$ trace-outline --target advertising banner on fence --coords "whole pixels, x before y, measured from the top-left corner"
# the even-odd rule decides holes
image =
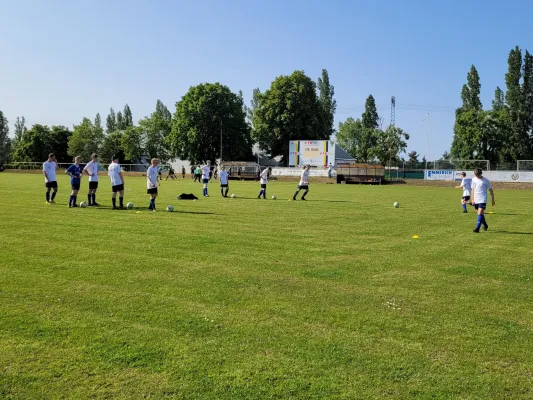
[[[272,167],[272,176],[289,176],[300,177],[302,173],[303,169],[299,168],[292,168],[276,167]],[[327,177],[328,173],[327,169],[311,169],[308,174],[312,177]]]
[[[425,179],[428,180],[448,180],[453,181],[454,179],[454,171],[452,170],[426,170],[425,173]]]
[[[483,176],[494,182],[506,182],[533,183],[533,171],[483,171]],[[452,171],[448,170],[425,170],[425,180],[461,180],[461,173],[466,172],[466,177],[472,179],[474,175],[473,171],[467,170],[463,171],[463,170]]]
[[[496,182],[521,182],[519,183],[533,182],[533,172],[529,171],[484,171],[482,175],[490,180]]]

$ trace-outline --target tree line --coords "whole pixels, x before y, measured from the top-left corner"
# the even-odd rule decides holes
[[[208,160],[213,162],[221,156],[229,160],[252,160],[252,145],[256,143],[271,158],[281,155],[283,164],[287,163],[289,140],[329,140],[336,133],[337,143],[359,162],[395,162],[404,161],[398,156],[406,150],[409,134],[395,126],[382,127],[373,96],[367,98],[363,114],[357,119],[350,117],[339,124],[338,131],[333,127],[336,105],[334,88],[330,82],[328,73],[325,69],[316,83],[302,71],[295,71],[290,75],[277,77],[265,92],[254,89],[250,107],[244,104],[242,92],[234,93],[226,86],[219,83],[206,83],[194,86],[176,103],[174,114],[158,99],[154,113],[134,123],[131,110],[127,104],[117,113],[111,108],[106,120],[104,129],[99,113],[93,120],[85,118],[71,129],[61,125],[49,127],[37,123],[27,130],[24,117],[17,117],[13,139],[9,135],[9,125],[6,117],[0,109],[0,162],[43,160],[49,152],[56,152],[59,161],[68,162],[76,154],[88,159],[91,152],[98,151],[105,160],[115,153],[126,162],[135,162],[142,156],[152,157],[156,156],[165,161],[177,157],[196,163]],[[485,110],[480,99],[481,84],[477,69],[472,65],[461,91],[462,104],[456,111],[453,142],[449,153],[445,152],[442,159],[461,160],[486,160],[498,164],[524,159],[533,159],[533,55],[517,46],[509,52],[508,71],[505,75],[506,91],[496,87],[491,109]],[[408,153],[409,162],[418,163],[418,153]]]
[[[400,160],[400,154],[405,152],[409,138],[409,134],[402,129],[396,126],[390,125],[385,129],[382,128],[382,123],[377,111],[374,97],[370,94],[365,103],[365,110],[360,118],[356,119],[350,117],[339,124],[338,132],[336,136],[338,145],[359,162],[378,162],[383,165],[390,163],[397,164]]]
[[[44,160],[50,152],[54,152],[60,162],[70,162],[73,156],[79,155],[86,161],[94,151],[104,160],[109,160],[114,153],[125,163],[134,163],[143,157],[158,157],[163,163],[176,157],[195,163],[206,161],[214,162],[222,156],[226,160],[245,161],[254,159],[252,149],[255,142],[270,158],[282,156],[282,163],[287,161],[289,140],[307,140],[330,139],[335,130],[333,124],[336,105],[333,86],[330,82],[328,73],[325,69],[316,83],[302,71],[295,71],[290,75],[277,77],[263,94],[259,89],[254,89],[250,107],[244,104],[242,92],[234,93],[226,86],[219,83],[205,83],[194,86],[177,102],[173,113],[159,100],[150,116],[145,117],[135,124],[130,107],[126,104],[123,110],[117,112],[111,107],[104,124],[99,113],[92,119],[86,117],[71,129],[63,125],[51,126],[35,124],[28,130],[24,117],[17,117],[13,138],[9,134],[9,127],[7,119],[0,109],[0,162],[28,162]]]
[[[529,159],[533,159],[533,56],[526,50],[524,55],[517,45],[508,55],[508,70],[505,75],[506,91],[496,86],[490,110],[484,110],[480,97],[481,87],[480,78],[476,67],[472,65],[467,75],[467,83],[462,87],[461,94],[462,105],[456,111],[453,140],[450,152],[452,159],[473,159],[488,160],[495,165]]]

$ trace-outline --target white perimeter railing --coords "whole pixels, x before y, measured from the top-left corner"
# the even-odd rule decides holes
[[[6,170],[14,169],[21,170],[42,170],[43,162],[16,162],[3,165]],[[145,172],[149,166],[149,164],[121,164],[122,170],[125,172]],[[73,163],[58,163],[58,168],[66,170]],[[100,171],[106,170],[109,164],[107,163],[105,164],[100,164]],[[82,163],[83,166],[87,163]]]

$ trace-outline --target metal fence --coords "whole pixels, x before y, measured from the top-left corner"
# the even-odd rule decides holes
[[[43,164],[42,162],[15,162],[13,163],[9,163],[3,166],[7,170],[42,170]],[[150,164],[120,164],[123,171],[126,172],[146,172]],[[58,168],[61,170],[66,170],[73,163],[58,163]],[[100,171],[106,170],[109,164],[99,164],[100,167]],[[84,166],[85,162],[81,165]]]
[[[427,169],[442,170],[463,170],[467,171],[472,170],[477,167],[487,171],[493,170],[506,171],[533,171],[533,160],[518,160],[515,162],[499,163],[491,162],[487,160],[439,160],[427,162]],[[410,162],[406,161],[385,166],[385,175],[386,179],[424,179],[424,171],[426,166],[424,162]],[[12,162],[4,165],[5,170],[31,170],[38,171],[42,170],[43,162]],[[123,172],[146,172],[150,164],[121,164]],[[65,170],[73,163],[58,163],[59,169]],[[109,164],[99,164],[101,171],[106,170]],[[316,169],[328,169],[323,167],[319,167]],[[163,165],[162,170],[167,169]]]

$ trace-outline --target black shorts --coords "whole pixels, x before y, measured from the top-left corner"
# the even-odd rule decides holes
[[[154,194],[158,194],[158,189],[156,188],[149,188],[151,189],[147,189],[147,194],[151,194],[150,195]]]
[[[80,184],[72,184],[71,186],[72,190],[74,190],[79,191],[80,189]]]
[[[46,188],[52,188],[56,189],[58,188],[57,181],[50,181],[45,183]]]
[[[261,189],[266,189],[266,186],[268,185],[264,184],[261,184]]]
[[[220,184],[221,188],[227,188],[228,186],[228,184],[221,184],[221,186]]]
[[[112,186],[112,192],[115,193],[119,192],[124,191],[124,186],[125,185],[122,184],[118,185]]]
[[[96,190],[98,187],[98,181],[90,181],[89,184],[89,190]]]
[[[476,210],[481,209],[485,210],[487,207],[486,203],[477,203],[476,202],[475,207]]]
[[[202,183],[205,184],[207,184],[209,181],[209,179],[204,179],[206,178],[202,179]]]
[[[309,186],[307,185],[299,185],[298,188],[298,190],[309,190]]]
[[[467,201],[469,201],[471,197],[469,196],[464,196],[463,195],[462,200]]]

